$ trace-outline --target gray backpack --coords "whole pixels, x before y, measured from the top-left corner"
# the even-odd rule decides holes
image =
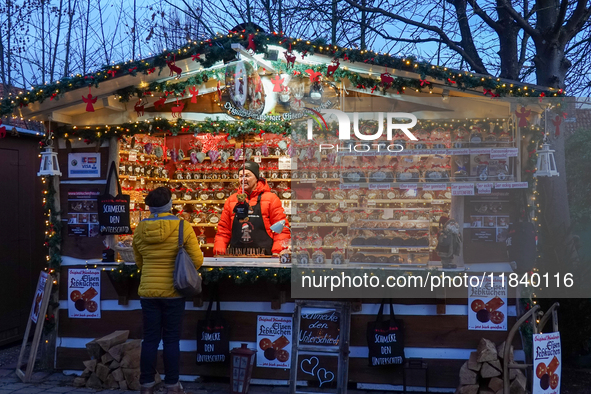
[[[173,275],[173,285],[177,292],[183,296],[190,296],[200,294],[202,290],[202,284],[201,277],[194,265],[188,253],[184,247],[184,239],[183,234],[184,222],[181,218],[179,226],[179,250],[175,262],[175,267]]]

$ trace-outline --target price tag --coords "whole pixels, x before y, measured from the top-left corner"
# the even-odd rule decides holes
[[[340,184],[340,186],[339,186],[341,190],[358,189],[360,188],[360,186],[359,184],[355,184],[351,183],[353,184]]]
[[[307,223],[291,223],[291,227],[294,228],[307,228]]]
[[[453,183],[451,188],[452,194],[452,196],[457,196],[474,195],[474,184],[454,183]]]
[[[485,154],[489,154],[491,153],[491,149],[489,148],[478,148],[476,149],[470,149],[470,154],[477,155]]]
[[[137,179],[137,177],[135,176],[129,176],[129,180],[132,181],[136,181]]]
[[[424,191],[432,191],[445,190],[447,189],[447,185],[444,183],[437,183],[427,184],[427,183],[422,186],[422,187]]]
[[[491,194],[493,186],[494,186],[493,182],[487,182],[483,183],[476,183],[476,186],[478,194]]]
[[[506,149],[491,149],[490,159],[493,160],[506,160],[508,157],[508,150]]]
[[[528,183],[526,182],[515,182],[511,184],[511,188],[528,188]]]
[[[399,248],[391,248],[391,253],[397,253],[395,254],[399,253]]]
[[[130,210],[134,210],[135,208],[135,202],[130,202]]]
[[[142,178],[140,178],[140,184],[143,185],[145,184],[145,180],[142,176]]]
[[[309,179],[302,179],[301,178],[300,183],[309,183],[314,184],[318,181],[317,180],[316,178],[311,178]]]
[[[291,157],[284,156],[280,156],[278,160],[278,169],[281,170],[291,170],[292,168],[292,161]]]
[[[401,183],[399,186],[400,189],[415,190],[419,187],[418,186],[416,183]]]
[[[140,159],[139,160],[143,162],[144,160],[145,162],[145,157],[142,153],[142,155],[140,155]]]
[[[497,182],[495,185],[495,189],[510,189],[511,187],[511,183],[509,182]]]
[[[452,150],[451,150],[453,155],[466,155],[470,154],[470,150],[468,149],[454,149]]]
[[[507,151],[507,156],[510,157],[518,157],[518,148],[508,148]]]
[[[347,208],[347,202],[345,201],[341,201],[339,205],[340,208]]]
[[[369,206],[376,206],[376,202],[374,201],[368,201],[367,204]]]
[[[255,156],[254,157],[254,162],[259,163],[263,162],[262,161],[262,157],[259,155]]]
[[[128,161],[133,162],[137,161],[137,151],[133,151],[133,150],[129,152],[128,157]]]

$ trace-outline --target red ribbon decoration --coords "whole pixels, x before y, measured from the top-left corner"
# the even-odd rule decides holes
[[[363,89],[366,89],[365,85],[359,84],[358,83],[357,88]]]
[[[449,78],[448,77],[447,81],[452,84],[456,84],[456,81],[453,80]]]
[[[132,67],[134,68],[130,68],[129,71],[128,69],[129,73],[132,73],[136,71],[137,69],[137,67]]]
[[[560,126],[562,122],[562,117],[561,119],[560,115],[556,115],[555,120],[552,121],[555,127],[555,137],[558,137],[560,134]]]
[[[545,92],[542,92],[539,97],[539,101],[540,103],[542,102],[544,97],[546,96]]]
[[[115,69],[111,69],[107,71],[107,74],[111,75],[111,77],[115,77],[117,71]]]
[[[348,53],[345,53],[343,59],[346,61],[350,60],[349,59],[348,55],[346,54]]]
[[[194,61],[201,60],[200,58],[201,54],[196,54],[191,56],[193,62]]]
[[[53,93],[50,98],[50,101],[54,99],[57,95],[57,93]]]
[[[153,67],[147,70],[148,75],[155,72],[155,67]]]
[[[431,84],[430,82],[429,82],[425,79],[419,79],[420,81],[420,86],[424,86],[425,85],[427,86]]]

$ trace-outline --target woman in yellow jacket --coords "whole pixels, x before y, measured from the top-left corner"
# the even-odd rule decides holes
[[[180,341],[181,325],[185,308],[185,299],[176,292],[173,285],[173,274],[176,256],[178,252],[179,219],[170,213],[172,208],[171,191],[165,187],[159,187],[149,193],[145,199],[151,213],[150,217],[140,222],[134,232],[133,245],[136,263],[141,270],[141,280],[139,290],[143,315],[143,337],[140,366],[141,394],[152,394],[154,390],[158,347],[161,340],[163,341],[163,354],[165,370],[165,383],[169,394],[184,393],[179,381]],[[184,220],[183,234],[185,247],[197,269],[203,264],[203,257],[198,241],[190,224]]]

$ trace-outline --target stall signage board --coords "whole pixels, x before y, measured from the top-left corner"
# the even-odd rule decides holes
[[[100,178],[100,153],[68,153],[68,178]]]
[[[533,394],[559,394],[561,382],[561,340],[559,332],[542,334],[533,334],[533,358],[534,362],[533,369]]]
[[[73,189],[68,191],[68,236],[94,237],[99,235],[97,198],[100,193],[98,189],[91,190]]]
[[[481,277],[470,277],[468,292],[468,330],[475,330],[502,331],[507,331],[507,287],[500,277],[494,277],[491,287],[490,277],[485,276],[483,281]]]
[[[100,301],[100,296],[101,278],[100,270],[74,269],[68,269],[68,316],[71,318],[101,318]]]
[[[476,186],[478,194],[490,194],[492,193],[492,189],[494,185],[493,182],[485,182],[483,183],[476,183]]]
[[[334,309],[302,308],[301,315],[299,338],[299,344],[328,347],[338,347],[340,339],[340,317],[338,312]]]
[[[297,169],[297,161],[292,161],[291,157],[285,156],[281,156],[278,160],[278,170],[288,170]]]
[[[35,323],[37,323],[39,316],[41,308],[42,301],[44,297],[45,286],[48,279],[48,274],[45,272],[41,272],[38,281],[36,293],[34,297],[33,303],[33,307],[31,311],[30,319]]]
[[[291,361],[292,345],[289,340],[292,338],[293,320],[292,316],[273,316],[259,315],[257,318],[257,344],[258,342],[256,361],[257,359],[257,367],[272,368],[280,368],[287,369],[291,368]]]
[[[414,190],[415,190],[419,187],[418,186],[416,183],[402,183],[399,185],[399,189]]]
[[[452,196],[459,196],[474,195],[474,184],[454,183],[451,186]]]

